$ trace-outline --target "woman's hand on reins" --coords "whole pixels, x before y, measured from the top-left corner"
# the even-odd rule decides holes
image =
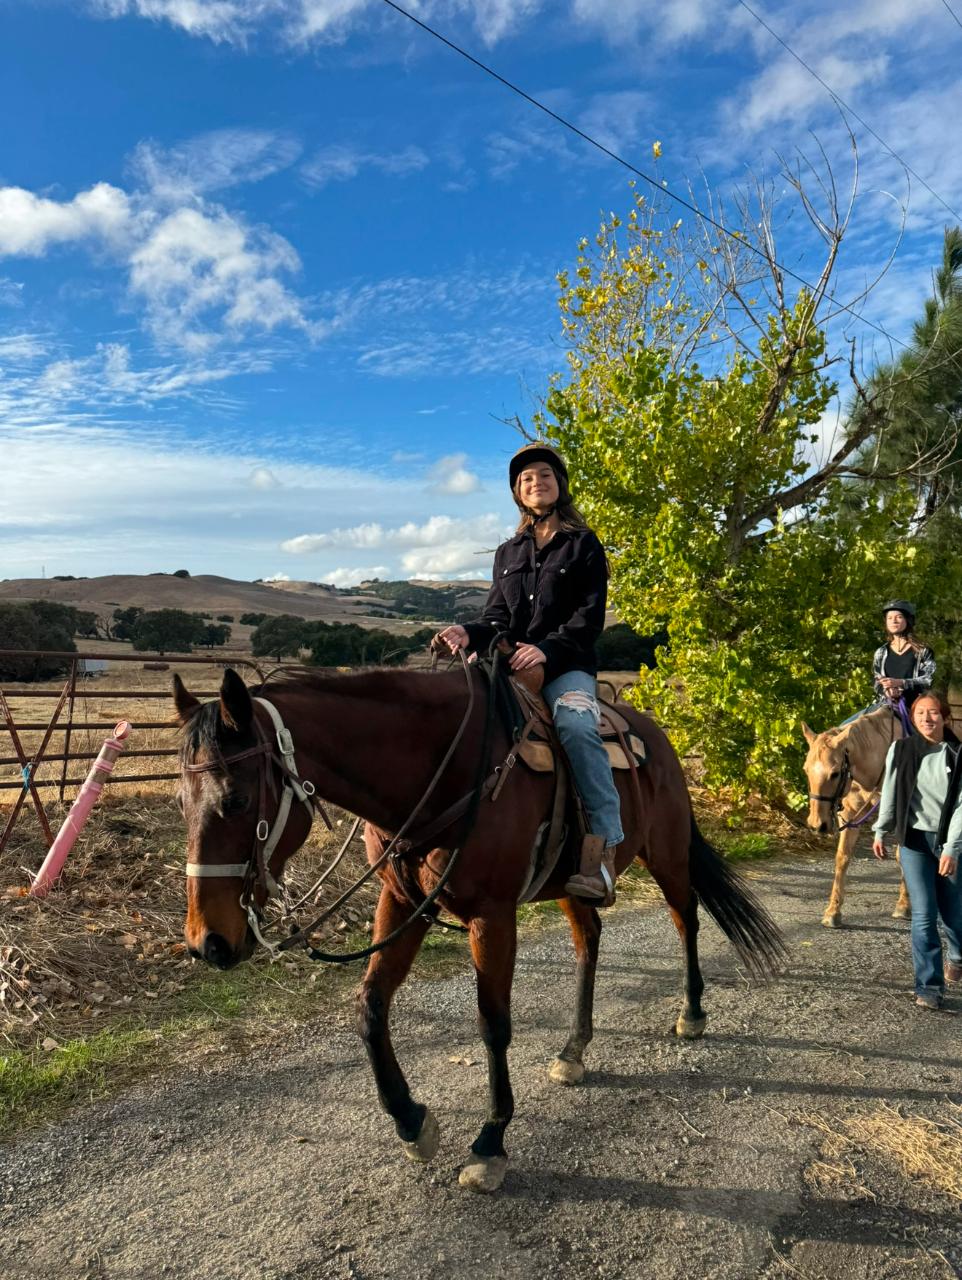
[[[546,663],[546,656],[540,648],[531,644],[519,644],[511,658],[509,664],[512,670],[517,671],[534,667]]]
[[[457,623],[439,631],[437,639],[446,645],[452,654],[456,654],[459,649],[466,649],[469,644],[469,637],[465,628]]]
[[[884,842],[881,838],[877,837],[873,840],[872,850],[875,857],[880,860],[885,860],[888,856]]]

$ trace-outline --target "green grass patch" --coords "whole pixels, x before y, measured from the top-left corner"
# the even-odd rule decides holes
[[[0,1057],[0,1134],[35,1123],[59,1112],[69,1103],[102,1096],[115,1084],[119,1073],[128,1078],[133,1063],[140,1071],[150,1066],[158,1046],[158,1033],[145,1029],[105,1029],[95,1035],[71,1040],[52,1050],[16,1051]]]
[[[740,861],[762,860],[775,856],[777,849],[773,836],[763,832],[742,832],[738,834],[720,836],[719,844],[729,861],[735,862]]]

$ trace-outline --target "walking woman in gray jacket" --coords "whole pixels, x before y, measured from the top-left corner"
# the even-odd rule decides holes
[[[913,735],[894,742],[887,755],[873,848],[876,858],[886,858],[886,837],[900,846],[901,867],[911,899],[912,915],[911,939],[917,1005],[928,1010],[942,1008],[945,984],[962,982],[962,899],[959,892],[958,871],[962,842],[962,751],[948,724],[949,708],[938,694],[922,693],[912,707]],[[944,929],[948,954],[944,965],[939,919]]]

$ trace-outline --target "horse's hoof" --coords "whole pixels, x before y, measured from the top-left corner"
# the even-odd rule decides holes
[[[505,1156],[482,1157],[476,1156],[460,1170],[459,1185],[478,1192],[489,1193],[496,1191],[501,1187],[506,1171],[508,1162]]]
[[[843,927],[841,913],[826,913],[823,917],[821,923],[825,928],[839,928]]]
[[[583,1063],[557,1058],[552,1062],[548,1072],[549,1080],[555,1083],[567,1086],[579,1085],[584,1079],[586,1074],[586,1070]]]
[[[893,910],[891,918],[896,919],[907,919],[911,918],[911,908],[898,906]]]
[[[420,1133],[415,1141],[402,1143],[403,1150],[408,1159],[414,1162],[427,1163],[431,1161],[438,1151],[440,1140],[440,1128],[431,1111],[426,1109]]]
[[[678,1018],[675,1028],[676,1036],[688,1039],[700,1038],[704,1033],[707,1023],[707,1014],[697,1018],[688,1017],[683,1014]]]

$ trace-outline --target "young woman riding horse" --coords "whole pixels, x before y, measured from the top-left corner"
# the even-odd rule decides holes
[[[501,544],[495,555],[492,587],[481,616],[471,623],[447,627],[439,636],[453,652],[468,648],[483,652],[498,632],[517,646],[509,664],[516,673],[540,668],[543,673],[542,695],[549,706],[591,825],[582,843],[579,873],[569,878],[565,891],[597,906],[611,906],[615,900],[614,879],[615,849],[624,841],[619,797],[599,730],[599,709],[596,697],[597,660],[594,646],[604,627],[609,567],[602,546],[570,499],[566,463],[552,447],[535,442],[520,449],[509,462],[509,484],[521,517],[515,538]]]
[[[426,1162],[440,1144],[438,1124],[425,1105],[415,1100],[394,1052],[389,1027],[390,1002],[410,969],[431,922],[425,910],[433,902],[465,923],[476,973],[479,1026],[488,1057],[489,1112],[460,1175],[463,1186],[491,1192],[501,1185],[507,1165],[503,1136],[515,1109],[506,1059],[511,1037],[510,999],[516,949],[516,908],[530,881],[532,853],[556,791],[551,773],[528,772],[522,764],[504,773],[517,744],[498,719],[491,720],[487,677],[465,662],[460,673],[427,673],[378,669],[343,675],[316,670],[286,674],[255,691],[254,697],[233,670],[225,673],[219,700],[203,705],[174,677],[176,711],[184,728],[180,800],[187,826],[187,942],[191,954],[223,969],[248,957],[268,927],[263,915],[288,858],[305,842],[314,795],[364,818],[369,862],[378,864],[381,887],[369,950],[373,952],[358,996],[358,1021],[384,1109],[391,1115],[407,1155]],[[675,1031],[691,1038],[705,1031],[704,988],[698,957],[698,904],[703,904],[754,973],[773,972],[785,951],[775,923],[697,829],[682,768],[666,736],[650,719],[625,706],[621,713],[644,744],[646,765],[636,773],[619,769],[617,805],[624,816],[624,838],[613,849],[610,874],[618,875],[637,857],[661,889],[684,948],[685,998]],[[576,999],[569,1037],[548,1072],[555,1083],[578,1084],[585,1077],[584,1052],[592,1037],[594,980],[602,925],[596,907],[569,895],[562,861],[535,895],[535,900],[561,899],[575,942],[577,958]],[[554,583],[542,587],[544,607],[567,598],[563,586],[576,559],[551,559]],[[565,651],[566,634],[538,636],[545,659]],[[384,859],[384,841],[403,832],[406,838],[394,857]],[[484,796],[474,806],[474,822],[465,821],[465,796]],[[558,541],[571,555],[579,536]],[[621,828],[602,827],[606,839],[622,836]]]
[[[917,696],[931,687],[935,675],[936,667],[933,651],[914,636],[916,612],[915,605],[907,601],[896,599],[886,603],[882,609],[885,625],[886,637],[873,656],[873,682],[877,697],[874,705],[892,704],[903,698],[909,706]]]

